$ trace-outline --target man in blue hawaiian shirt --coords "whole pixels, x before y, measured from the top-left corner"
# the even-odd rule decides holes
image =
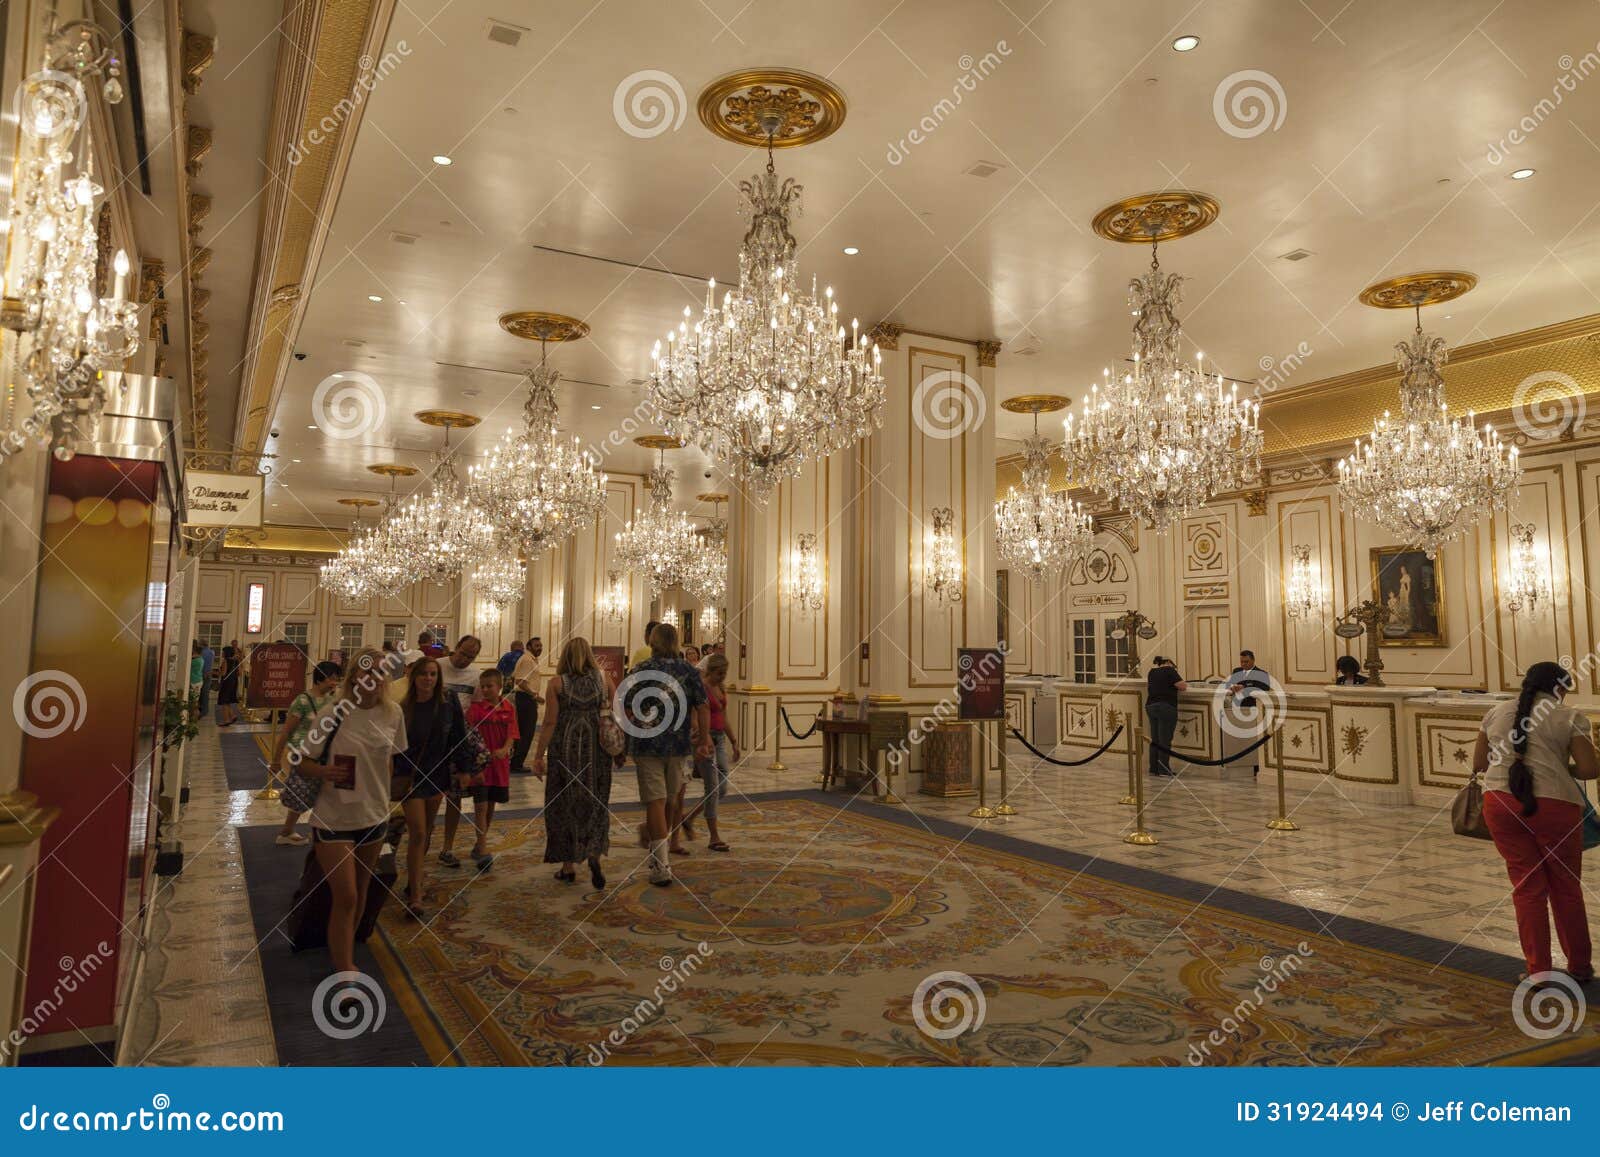
[[[650,634],[650,658],[634,666],[619,688],[624,730],[628,736],[628,750],[635,763],[641,802],[645,803],[651,862],[650,883],[664,887],[672,883],[669,856],[669,836],[680,817],[670,814],[684,784],[691,755],[710,759],[712,751],[707,694],[699,672],[681,656],[677,628],[661,622]]]

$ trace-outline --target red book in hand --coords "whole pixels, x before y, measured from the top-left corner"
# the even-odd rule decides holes
[[[335,755],[331,757],[330,765],[335,768],[337,773],[330,781],[335,788],[342,790],[354,790],[356,777],[356,760],[354,755]]]

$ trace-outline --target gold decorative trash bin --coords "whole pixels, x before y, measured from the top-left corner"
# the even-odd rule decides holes
[[[959,797],[975,795],[972,773],[972,727],[957,723],[943,723],[924,734],[920,745],[923,767],[922,793],[942,797]]]

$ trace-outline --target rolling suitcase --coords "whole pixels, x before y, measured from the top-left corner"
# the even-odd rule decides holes
[[[299,886],[294,894],[291,912],[286,922],[293,952],[327,946],[326,928],[331,905],[331,896],[312,847],[308,851]],[[357,924],[355,938],[358,943],[364,943],[372,933],[384,904],[394,889],[398,878],[394,855],[387,852],[379,858],[372,881],[368,888],[365,907]]]

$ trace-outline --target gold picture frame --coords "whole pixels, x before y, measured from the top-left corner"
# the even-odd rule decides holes
[[[1379,630],[1378,646],[1388,648],[1447,647],[1444,591],[1440,559],[1429,559],[1421,548],[1410,546],[1383,546],[1371,548],[1372,598],[1391,612],[1389,622]]]

